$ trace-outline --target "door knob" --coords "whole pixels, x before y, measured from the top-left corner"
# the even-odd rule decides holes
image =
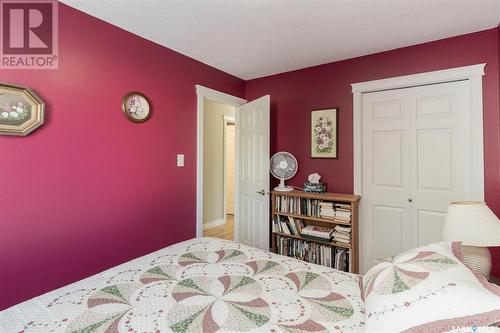
[[[261,191],[256,191],[256,193],[261,194],[263,197],[266,193],[265,194],[265,190],[259,190]]]
[[[408,202],[412,203],[411,202],[413,201],[412,198],[408,198]]]

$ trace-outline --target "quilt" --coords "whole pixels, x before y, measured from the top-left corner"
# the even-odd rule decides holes
[[[363,332],[365,312],[361,288],[361,276],[344,272],[278,255],[229,241],[215,238],[197,238],[176,244],[22,303],[0,312],[0,331],[8,333],[46,333],[50,332],[95,333],[130,332],[138,333],[237,332]]]

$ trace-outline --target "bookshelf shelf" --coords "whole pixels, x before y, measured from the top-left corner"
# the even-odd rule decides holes
[[[271,247],[273,252],[340,269],[355,273],[359,273],[358,226],[358,206],[360,197],[356,195],[337,193],[308,193],[297,190],[289,192],[271,191],[272,207],[271,213],[273,230]],[[300,235],[300,226],[304,227],[313,225],[317,227],[338,228],[347,228],[351,233],[347,232],[349,243],[335,241],[336,235],[331,241],[312,239]],[[337,254],[341,254],[345,260],[343,266],[335,267],[338,263]],[[328,213],[338,215],[338,218],[320,216]],[[282,228],[282,224],[285,224],[291,228]]]

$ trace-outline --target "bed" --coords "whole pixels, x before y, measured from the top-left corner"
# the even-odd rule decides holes
[[[278,255],[229,241],[213,238],[197,238],[174,245],[118,266],[93,276],[43,295],[0,312],[0,331],[5,333],[90,332],[110,333],[115,332],[176,332],[350,332],[377,331],[382,327],[391,330],[400,328],[371,325],[366,322],[378,318],[376,306],[368,317],[365,295],[383,294],[393,273],[389,271],[384,278],[384,270],[380,268],[368,274],[364,282],[362,276],[343,272]],[[496,316],[500,317],[500,302],[495,310],[495,302],[500,294],[490,291],[485,292],[498,297],[489,299],[481,314],[487,313],[488,319],[474,322],[478,324],[492,324]],[[424,279],[421,273],[409,273],[408,269],[401,268],[407,275],[404,281],[407,285],[418,285],[417,278]],[[443,264],[443,259],[435,257],[435,251],[426,251],[434,253],[434,263]],[[417,331],[426,325],[415,325],[412,331]],[[406,311],[405,307],[386,312]],[[390,308],[382,304],[380,313]],[[412,309],[419,311],[417,301]],[[429,259],[428,254],[418,258]]]

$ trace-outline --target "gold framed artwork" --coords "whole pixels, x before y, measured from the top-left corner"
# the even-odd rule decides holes
[[[45,104],[41,99],[34,91],[27,87],[18,85],[4,83],[0,83],[0,135],[10,135],[25,136],[33,131],[44,123]]]
[[[311,158],[337,158],[337,142],[338,134],[337,136],[338,108],[332,108],[330,109],[315,110],[311,112]]]
[[[146,121],[150,118],[151,114],[151,108],[149,100],[146,96],[138,92],[134,91],[125,95],[122,100],[122,111],[127,119],[137,123],[141,123]]]

